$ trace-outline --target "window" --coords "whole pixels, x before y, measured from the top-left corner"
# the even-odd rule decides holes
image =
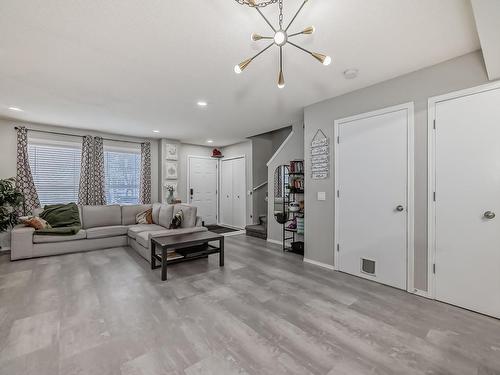
[[[78,202],[78,197],[81,163],[81,142],[67,142],[38,139],[30,139],[28,145],[29,161],[35,185],[42,205],[63,203]],[[107,204],[139,204],[140,167],[140,150],[136,148],[105,146],[104,152],[105,174],[105,191]]]
[[[140,151],[133,149],[125,149],[109,147],[105,147],[104,155],[105,163],[105,180],[106,200],[107,204],[139,204],[140,167]]]
[[[75,202],[78,200],[78,191],[80,174],[81,152],[81,147],[79,143],[65,142],[49,142],[42,140],[30,140],[28,145],[29,161],[34,181],[39,198],[42,205]]]

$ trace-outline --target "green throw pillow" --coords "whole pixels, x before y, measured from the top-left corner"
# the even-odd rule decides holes
[[[38,216],[47,221],[53,228],[62,227],[66,227],[81,226],[78,207],[75,203],[66,204],[46,205],[43,212]]]

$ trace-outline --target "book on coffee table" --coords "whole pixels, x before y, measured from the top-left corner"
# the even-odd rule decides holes
[[[172,251],[167,253],[167,261],[169,260],[173,260],[177,259],[184,258],[184,256],[175,252],[176,251]]]

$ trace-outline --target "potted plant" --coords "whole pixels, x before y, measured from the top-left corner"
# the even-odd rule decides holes
[[[21,193],[16,189],[15,184],[15,178],[9,178],[7,179],[0,179],[0,233],[7,231],[11,227],[17,224],[18,218],[16,210],[22,202],[23,197]]]

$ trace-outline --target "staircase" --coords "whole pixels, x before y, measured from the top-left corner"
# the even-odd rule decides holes
[[[260,215],[259,218],[259,224],[247,225],[245,228],[247,237],[248,236],[256,237],[258,238],[267,239],[267,216],[265,215]]]

